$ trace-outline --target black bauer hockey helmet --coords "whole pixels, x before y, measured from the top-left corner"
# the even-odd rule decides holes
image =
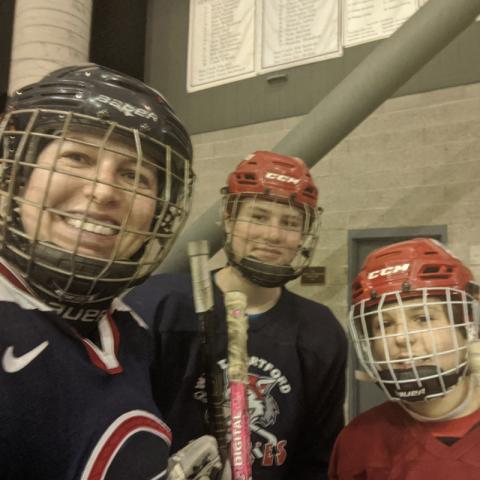
[[[192,146],[188,133],[162,94],[137,79],[108,68],[93,64],[66,67],[53,71],[38,82],[17,90],[7,102],[7,112],[32,109],[41,109],[65,111],[81,114],[108,121],[116,122],[124,127],[134,129],[168,145],[188,160],[192,161]],[[25,127],[28,117],[16,117],[18,130]],[[55,118],[50,118],[51,123],[55,123]]]
[[[39,81],[18,90],[9,99],[6,112],[0,124],[1,167],[0,174],[0,239],[2,256],[12,263],[33,289],[49,304],[86,308],[99,312],[106,309],[114,297],[126,289],[142,281],[156,269],[168,252],[188,215],[194,176],[192,169],[192,147],[189,134],[164,97],[159,92],[133,77],[95,64],[86,64],[58,69]],[[118,191],[127,192],[132,199],[124,219],[106,225],[93,215],[88,205],[82,213],[55,210],[49,203],[47,192],[41,202],[34,205],[39,216],[35,234],[26,233],[20,212],[26,203],[23,193],[33,172],[38,169],[37,158],[52,141],[59,145],[55,155],[60,158],[63,145],[75,143],[96,149],[95,161],[100,163],[103,152],[115,152],[113,145],[127,145],[136,169],[135,175],[130,174],[129,185],[108,185]],[[141,171],[146,168],[156,171],[157,191],[150,199],[157,205],[149,227],[140,230],[129,226],[129,218],[135,216],[134,201],[144,195],[140,189]],[[55,215],[77,226],[79,238],[70,249],[56,243],[54,238],[42,238],[40,224],[47,215]],[[101,232],[103,226],[117,239],[109,256],[84,255],[79,247],[81,232]],[[143,238],[140,247],[128,259],[118,255],[124,242],[134,236]],[[60,170],[57,157],[47,170],[49,186]],[[100,189],[104,182],[98,178],[83,178],[77,175],[71,175]],[[88,142],[80,139],[85,131],[90,135]],[[98,139],[92,144],[91,135]],[[66,180],[69,173],[62,172]]]

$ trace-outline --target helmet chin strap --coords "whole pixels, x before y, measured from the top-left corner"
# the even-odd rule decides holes
[[[461,403],[451,411],[441,416],[435,417],[428,417],[415,412],[408,407],[412,402],[398,401],[401,407],[413,418],[418,421],[425,422],[435,422],[448,420],[462,416],[462,413],[466,411],[474,397],[476,389],[480,384],[480,373],[471,373],[469,376],[469,381],[467,394]],[[362,381],[373,383],[377,382],[369,375],[365,372],[356,369],[355,374],[355,380]]]
[[[135,277],[138,266],[133,262],[113,262],[106,271],[106,262],[65,252],[53,244],[37,243],[34,250],[34,260],[28,273],[28,284],[43,301],[55,309],[60,316],[67,320],[89,322],[98,321],[108,309],[113,299],[128,287],[137,283],[143,279]],[[27,272],[29,260],[18,254],[13,249],[6,246],[1,253],[11,264],[22,272]],[[10,244],[17,240],[17,236],[9,235],[8,239]],[[26,248],[30,246],[23,240]]]
[[[290,265],[273,265],[265,263],[252,256],[248,256],[242,258],[236,265],[243,275],[256,284],[263,287],[272,288],[282,286],[289,281],[292,280],[298,276]]]
[[[298,277],[302,271],[295,272],[293,268],[289,265],[273,265],[266,263],[255,257],[251,256],[243,257],[239,260],[236,259],[230,244],[227,239],[224,248],[228,263],[238,270],[243,276],[253,283],[263,287],[270,288],[281,287],[286,283]]]
[[[464,412],[466,412],[469,407],[471,402],[474,397],[478,380],[476,381],[471,377],[468,382],[468,389],[467,393],[462,401],[459,405],[449,412],[445,414],[440,416],[434,417],[425,416],[411,410],[406,402],[400,402],[401,407],[414,419],[423,422],[434,422],[450,420],[456,418],[463,416]],[[479,377],[476,374],[475,377]]]
[[[449,412],[439,417],[427,417],[419,414],[409,409],[406,403],[400,401],[400,404],[407,412],[410,416],[419,421],[426,422],[443,421],[461,417],[467,410],[470,406],[470,404],[477,394],[477,390],[480,385],[480,340],[470,341],[468,348],[468,361],[470,372],[468,379],[468,391],[463,400],[459,405]]]

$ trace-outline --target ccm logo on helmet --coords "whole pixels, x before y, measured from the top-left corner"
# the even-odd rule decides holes
[[[385,276],[393,274],[400,272],[404,272],[408,271],[410,265],[409,263],[405,263],[405,264],[386,267],[380,270],[376,270],[369,272],[368,276],[366,277],[369,279],[374,279],[380,276]]]
[[[154,122],[158,122],[158,116],[154,113],[145,109],[140,108],[114,98],[112,98],[106,95],[100,95],[95,98],[95,100],[102,103],[107,104],[113,107],[122,113],[126,116],[130,117],[137,116],[144,118],[153,120]]]
[[[275,180],[277,180],[281,182],[290,183],[295,185],[299,183],[301,179],[297,179],[286,175],[279,174],[272,172],[267,172],[265,176],[265,178]]]

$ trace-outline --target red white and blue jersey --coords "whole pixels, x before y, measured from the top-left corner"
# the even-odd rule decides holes
[[[158,480],[166,478],[166,468],[171,438],[170,430],[161,419],[151,393],[149,370],[152,354],[152,341],[144,322],[119,300],[114,301],[111,309],[99,323],[99,342],[95,343],[82,337],[49,307],[32,295],[27,286],[3,261],[0,266],[0,475],[3,480],[35,479],[40,480]]]
[[[459,479],[464,480],[475,480],[480,478],[480,431],[479,424],[473,425],[470,431],[450,445],[433,435],[431,424],[415,421],[399,404],[392,402],[386,402],[356,417],[340,434],[337,439],[330,464],[329,476],[330,480],[349,480],[353,479],[378,480],[424,480],[428,479],[443,480]]]

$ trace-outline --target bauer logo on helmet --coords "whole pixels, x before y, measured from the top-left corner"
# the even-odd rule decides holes
[[[117,99],[110,97],[106,95],[98,95],[94,100],[111,106],[118,110],[126,116],[131,117],[135,115],[143,118],[150,119],[157,123],[159,117],[154,113],[143,108],[136,107],[126,102],[123,102]]]

